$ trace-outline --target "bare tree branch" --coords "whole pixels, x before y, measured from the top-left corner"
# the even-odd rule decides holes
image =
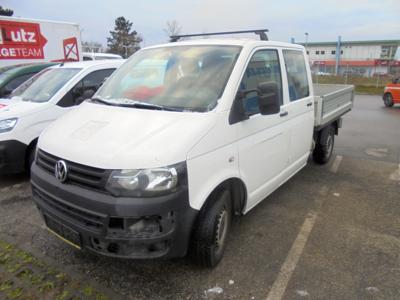
[[[163,29],[163,30],[168,37],[175,35],[179,35],[180,34],[182,30],[182,26],[180,26],[178,22],[176,20],[166,21],[166,28]]]

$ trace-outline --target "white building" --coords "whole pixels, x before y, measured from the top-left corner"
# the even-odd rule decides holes
[[[354,74],[366,76],[373,76],[378,74],[383,75],[391,73],[400,68],[400,61],[396,59],[396,54],[399,50],[400,40],[382,40],[360,41],[339,41],[333,42],[314,42],[301,44],[306,47],[307,52],[313,72],[337,73],[341,75],[346,74]]]

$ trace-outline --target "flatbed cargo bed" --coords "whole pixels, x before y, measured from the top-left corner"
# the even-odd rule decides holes
[[[354,85],[324,84],[314,84],[314,91],[315,99],[314,97],[315,107],[315,121],[314,125],[316,129],[321,128],[335,120],[336,120],[346,113],[352,109],[354,100]]]

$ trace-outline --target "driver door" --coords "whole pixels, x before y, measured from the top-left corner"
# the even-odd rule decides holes
[[[246,185],[248,192],[248,197],[247,210],[255,205],[262,200],[280,184],[280,176],[288,165],[290,139],[286,115],[282,108],[283,104],[283,99],[281,67],[278,50],[274,49],[264,49],[256,51],[252,56],[241,81],[239,91],[245,92],[244,107],[245,112],[250,115],[249,119],[240,122],[233,125],[237,127],[239,161],[240,173],[242,178]],[[278,87],[279,100],[281,105],[281,112],[276,114],[268,115],[261,115],[258,106],[258,95],[256,91],[247,93],[250,90],[255,90],[259,84],[265,82],[274,82]]]

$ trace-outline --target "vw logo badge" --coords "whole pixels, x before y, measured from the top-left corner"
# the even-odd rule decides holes
[[[62,183],[66,181],[67,177],[68,170],[65,161],[61,160],[58,160],[55,166],[55,177]]]

